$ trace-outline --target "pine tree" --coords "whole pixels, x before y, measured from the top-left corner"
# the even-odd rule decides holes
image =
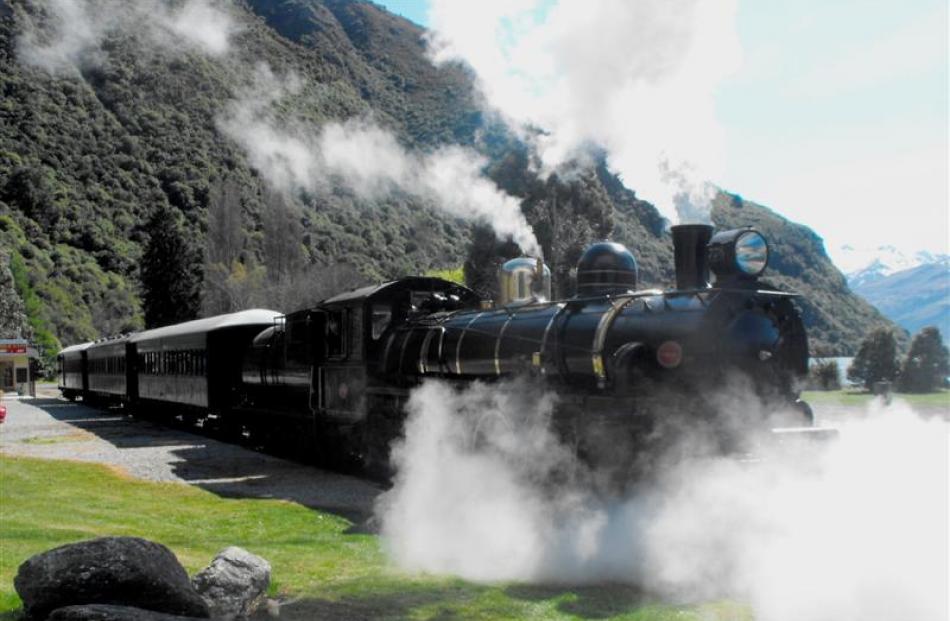
[[[872,332],[861,344],[857,354],[847,371],[847,376],[849,380],[863,383],[866,389],[870,390],[875,382],[884,381],[893,381],[897,375],[899,369],[896,354],[896,341],[892,332],[886,328],[878,328]]]
[[[941,335],[937,327],[925,327],[914,337],[909,351],[902,365],[899,386],[900,390],[906,392],[930,392],[942,386],[950,372],[950,355],[947,347],[943,344]]]
[[[143,256],[141,270],[141,280],[143,292],[143,302],[146,328],[154,328],[197,318],[200,307],[200,284],[203,280],[201,255],[189,241],[175,211],[167,206],[160,206],[151,217],[148,226],[150,237]]]
[[[498,240],[493,229],[485,224],[478,224],[473,227],[472,242],[469,253],[463,265],[463,269],[466,285],[478,293],[485,299],[497,299],[499,292],[497,269],[507,260],[521,255],[521,251],[514,242]]]

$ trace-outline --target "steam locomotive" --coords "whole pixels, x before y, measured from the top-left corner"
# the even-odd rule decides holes
[[[658,436],[660,428],[708,428],[721,437],[730,424],[717,416],[714,396],[738,386],[758,404],[741,424],[774,427],[773,414],[786,415],[785,426],[811,427],[811,410],[798,398],[797,385],[807,371],[808,339],[790,293],[778,291],[759,280],[770,257],[766,239],[752,227],[720,232],[707,225],[681,225],[672,228],[676,281],[674,289],[639,289],[637,261],[627,249],[617,243],[599,242],[585,250],[576,269],[577,294],[569,299],[551,300],[551,271],[540,261],[522,257],[505,263],[499,271],[500,296],[490,303],[462,285],[437,278],[412,277],[343,293],[309,308],[283,315],[275,311],[249,310],[69,347],[59,353],[60,387],[65,398],[123,405],[136,412],[191,418],[209,417],[252,434],[273,434],[326,451],[344,447],[372,466],[384,463],[389,442],[400,433],[409,391],[429,377],[462,385],[523,377],[559,394],[556,420],[559,430],[583,441],[588,431],[639,437],[641,443]]]

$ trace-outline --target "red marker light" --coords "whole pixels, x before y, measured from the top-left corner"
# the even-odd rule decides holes
[[[660,345],[657,351],[657,361],[660,366],[667,369],[672,369],[678,367],[682,361],[682,348],[680,344],[674,341],[666,341]]]

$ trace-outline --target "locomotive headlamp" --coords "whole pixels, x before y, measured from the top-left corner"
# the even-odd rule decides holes
[[[764,237],[756,230],[749,228],[721,232],[713,236],[708,245],[708,259],[711,270],[720,278],[731,276],[757,277],[764,271],[768,263],[769,254],[768,245]]]

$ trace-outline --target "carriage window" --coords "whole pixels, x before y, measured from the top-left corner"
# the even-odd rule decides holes
[[[344,355],[344,346],[345,340],[343,316],[343,311],[331,311],[326,314],[326,349],[328,358],[341,357]]]
[[[381,337],[390,323],[392,318],[392,311],[390,305],[381,305],[377,304],[372,307],[372,339],[377,340]]]

